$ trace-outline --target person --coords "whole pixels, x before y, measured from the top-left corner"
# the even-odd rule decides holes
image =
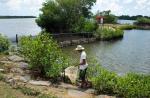
[[[78,47],[74,49],[80,53],[80,57],[79,70],[79,79],[81,80],[81,84],[80,87],[83,88],[87,86],[86,75],[86,73],[88,65],[87,61],[87,57],[86,53],[84,49],[85,49],[83,46],[79,45],[76,46]]]

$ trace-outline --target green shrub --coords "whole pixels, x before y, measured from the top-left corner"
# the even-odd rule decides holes
[[[104,19],[104,23],[117,23],[117,19],[116,16],[111,14],[112,15],[108,15],[104,16],[105,18]]]
[[[141,17],[143,18],[138,18],[137,20],[137,24],[150,24],[150,19],[146,18],[145,18]]]
[[[10,43],[7,37],[0,34],[0,52],[4,52],[4,51],[8,50]]]
[[[150,76],[142,75],[131,73],[130,73],[126,75],[121,77],[118,77],[117,83],[117,87],[116,91],[119,96],[123,96],[125,98],[150,98]]]
[[[30,37],[31,36],[26,37],[22,37],[19,44],[20,46],[20,53],[24,55],[28,60],[30,65],[29,67],[34,70],[35,69],[37,69],[41,71],[41,74],[46,75],[44,76],[50,77],[57,78],[63,70],[65,68],[68,66],[68,63],[66,58],[57,44],[49,35],[50,34],[43,33],[38,35],[34,38]]]
[[[51,95],[45,94],[40,94],[42,95],[38,96],[38,98],[58,98],[56,97]]]
[[[91,32],[96,31],[97,27],[98,29],[98,24],[94,22],[88,21],[86,21],[84,25],[84,27],[83,31],[86,32]]]
[[[93,86],[97,91],[98,93],[102,93],[113,94],[116,88],[117,79],[117,75],[115,73],[107,71],[107,70],[103,68],[98,64],[97,65],[91,66],[89,66],[88,71],[88,76],[89,78],[92,82]]]
[[[108,27],[100,27],[102,28],[98,28],[95,34],[96,38],[103,40],[108,40],[118,38],[123,37],[124,32],[121,30],[116,28]]]
[[[87,73],[89,80],[93,81],[92,82],[93,88],[97,90],[98,94],[104,93],[109,94],[113,94],[120,97],[127,98],[150,98],[150,75],[144,75],[132,73],[127,74],[124,76],[119,76],[113,72],[108,71],[98,64],[94,65],[92,65],[90,64],[88,68],[88,75]]]

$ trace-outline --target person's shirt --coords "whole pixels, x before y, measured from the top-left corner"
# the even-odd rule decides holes
[[[80,63],[82,63],[85,58],[86,63],[84,65],[80,65],[79,68],[81,70],[83,70],[87,68],[88,66],[86,58],[87,59],[86,55],[87,56],[85,51],[82,51],[81,54],[80,59]]]

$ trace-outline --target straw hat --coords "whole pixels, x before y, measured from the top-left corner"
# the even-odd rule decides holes
[[[75,48],[76,51],[80,50],[84,50],[85,48],[81,45],[77,45],[77,48]]]

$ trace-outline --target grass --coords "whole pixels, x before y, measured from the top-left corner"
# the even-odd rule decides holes
[[[118,38],[122,38],[124,33],[123,30],[116,28],[105,26],[98,28],[95,34],[95,37],[100,40],[110,40]]]
[[[112,27],[113,28],[117,28],[123,30],[128,30],[137,29],[137,26],[128,24],[105,24],[104,26]]]

